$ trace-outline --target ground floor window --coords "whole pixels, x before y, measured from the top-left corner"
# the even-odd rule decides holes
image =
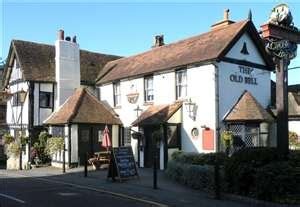
[[[261,146],[260,137],[260,131],[259,124],[249,124],[245,123],[247,124],[229,124],[228,126],[229,130],[233,132],[233,147],[254,147]]]
[[[52,136],[55,137],[63,137],[63,138],[65,137],[64,126],[53,126],[52,129]]]
[[[171,125],[166,127],[167,131],[167,144],[168,148],[178,148],[180,145],[180,136],[178,136],[178,126],[176,125]]]

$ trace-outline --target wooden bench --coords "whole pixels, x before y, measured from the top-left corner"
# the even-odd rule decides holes
[[[110,152],[108,151],[106,152],[98,152],[94,153],[94,156],[88,160],[89,164],[91,164],[95,170],[101,169],[105,169],[108,168],[110,159]]]

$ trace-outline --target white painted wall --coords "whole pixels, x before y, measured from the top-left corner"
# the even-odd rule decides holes
[[[250,37],[246,32],[245,34],[243,34],[237,42],[226,55],[225,57],[227,57],[241,60],[245,60],[250,62],[259,64],[264,65],[266,65],[257,48],[253,42]],[[240,51],[242,50],[244,43],[246,43],[247,49],[249,53],[248,55],[244,54],[243,55]]]
[[[269,105],[271,100],[270,79],[270,72],[265,70],[254,68],[250,76],[240,72],[239,65],[223,62],[218,63],[219,73],[219,98],[220,102],[219,107],[220,114],[219,119],[221,121],[229,111],[232,107],[238,100],[238,99],[242,94],[245,90],[249,91],[264,108],[267,108]],[[230,77],[233,73],[238,76],[247,77],[251,77],[256,78],[257,85],[247,84],[243,82],[234,82],[230,81]]]
[[[184,102],[182,110],[182,127],[181,132],[182,150],[189,152],[204,152],[202,145],[202,134],[200,133],[197,139],[193,139],[191,136],[191,130],[195,127],[201,132],[201,126],[204,125],[211,128],[211,129],[215,129],[215,80],[214,81],[215,73],[215,67],[212,65],[207,65],[203,66],[191,68],[187,69],[188,90],[187,94],[189,99],[191,99],[193,103],[195,103],[197,108],[196,112],[196,116],[195,121],[191,118],[188,112],[187,107]]]
[[[43,125],[44,120],[45,120],[50,116],[52,112],[52,108],[40,108],[39,102],[40,98],[40,91],[43,92],[47,92],[54,93],[53,88],[53,84],[55,83],[34,83],[34,115],[33,119],[34,126],[39,126]]]
[[[9,125],[21,124],[21,106],[13,106],[13,97],[9,97],[11,98],[7,101],[7,115],[6,120]],[[22,82],[20,83],[14,84],[9,86],[9,89],[11,93],[15,93],[22,90],[22,89],[27,92],[28,92],[28,82]],[[22,123],[24,124],[28,124],[28,108],[29,104],[28,93],[27,94],[25,101],[23,105],[22,114]]]
[[[77,124],[73,124],[72,126],[71,124],[71,163],[75,163],[78,162],[78,146],[79,148],[78,143],[78,126]]]

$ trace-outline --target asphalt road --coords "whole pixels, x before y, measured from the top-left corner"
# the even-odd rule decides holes
[[[7,177],[0,177],[0,207],[21,207],[25,206],[32,207],[69,207],[67,206],[76,207],[94,207],[99,206],[103,207],[108,206],[117,207],[121,207],[150,206],[142,203],[132,200],[117,197],[107,194],[87,189],[72,186],[65,184],[56,183],[38,179],[34,178],[16,177]]]

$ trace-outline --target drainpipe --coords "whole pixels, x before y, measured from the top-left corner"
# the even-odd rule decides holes
[[[216,132],[216,152],[219,152],[220,150],[220,133],[219,116],[219,68],[216,62],[211,64],[214,65],[215,69],[215,111],[216,117],[215,115]]]

